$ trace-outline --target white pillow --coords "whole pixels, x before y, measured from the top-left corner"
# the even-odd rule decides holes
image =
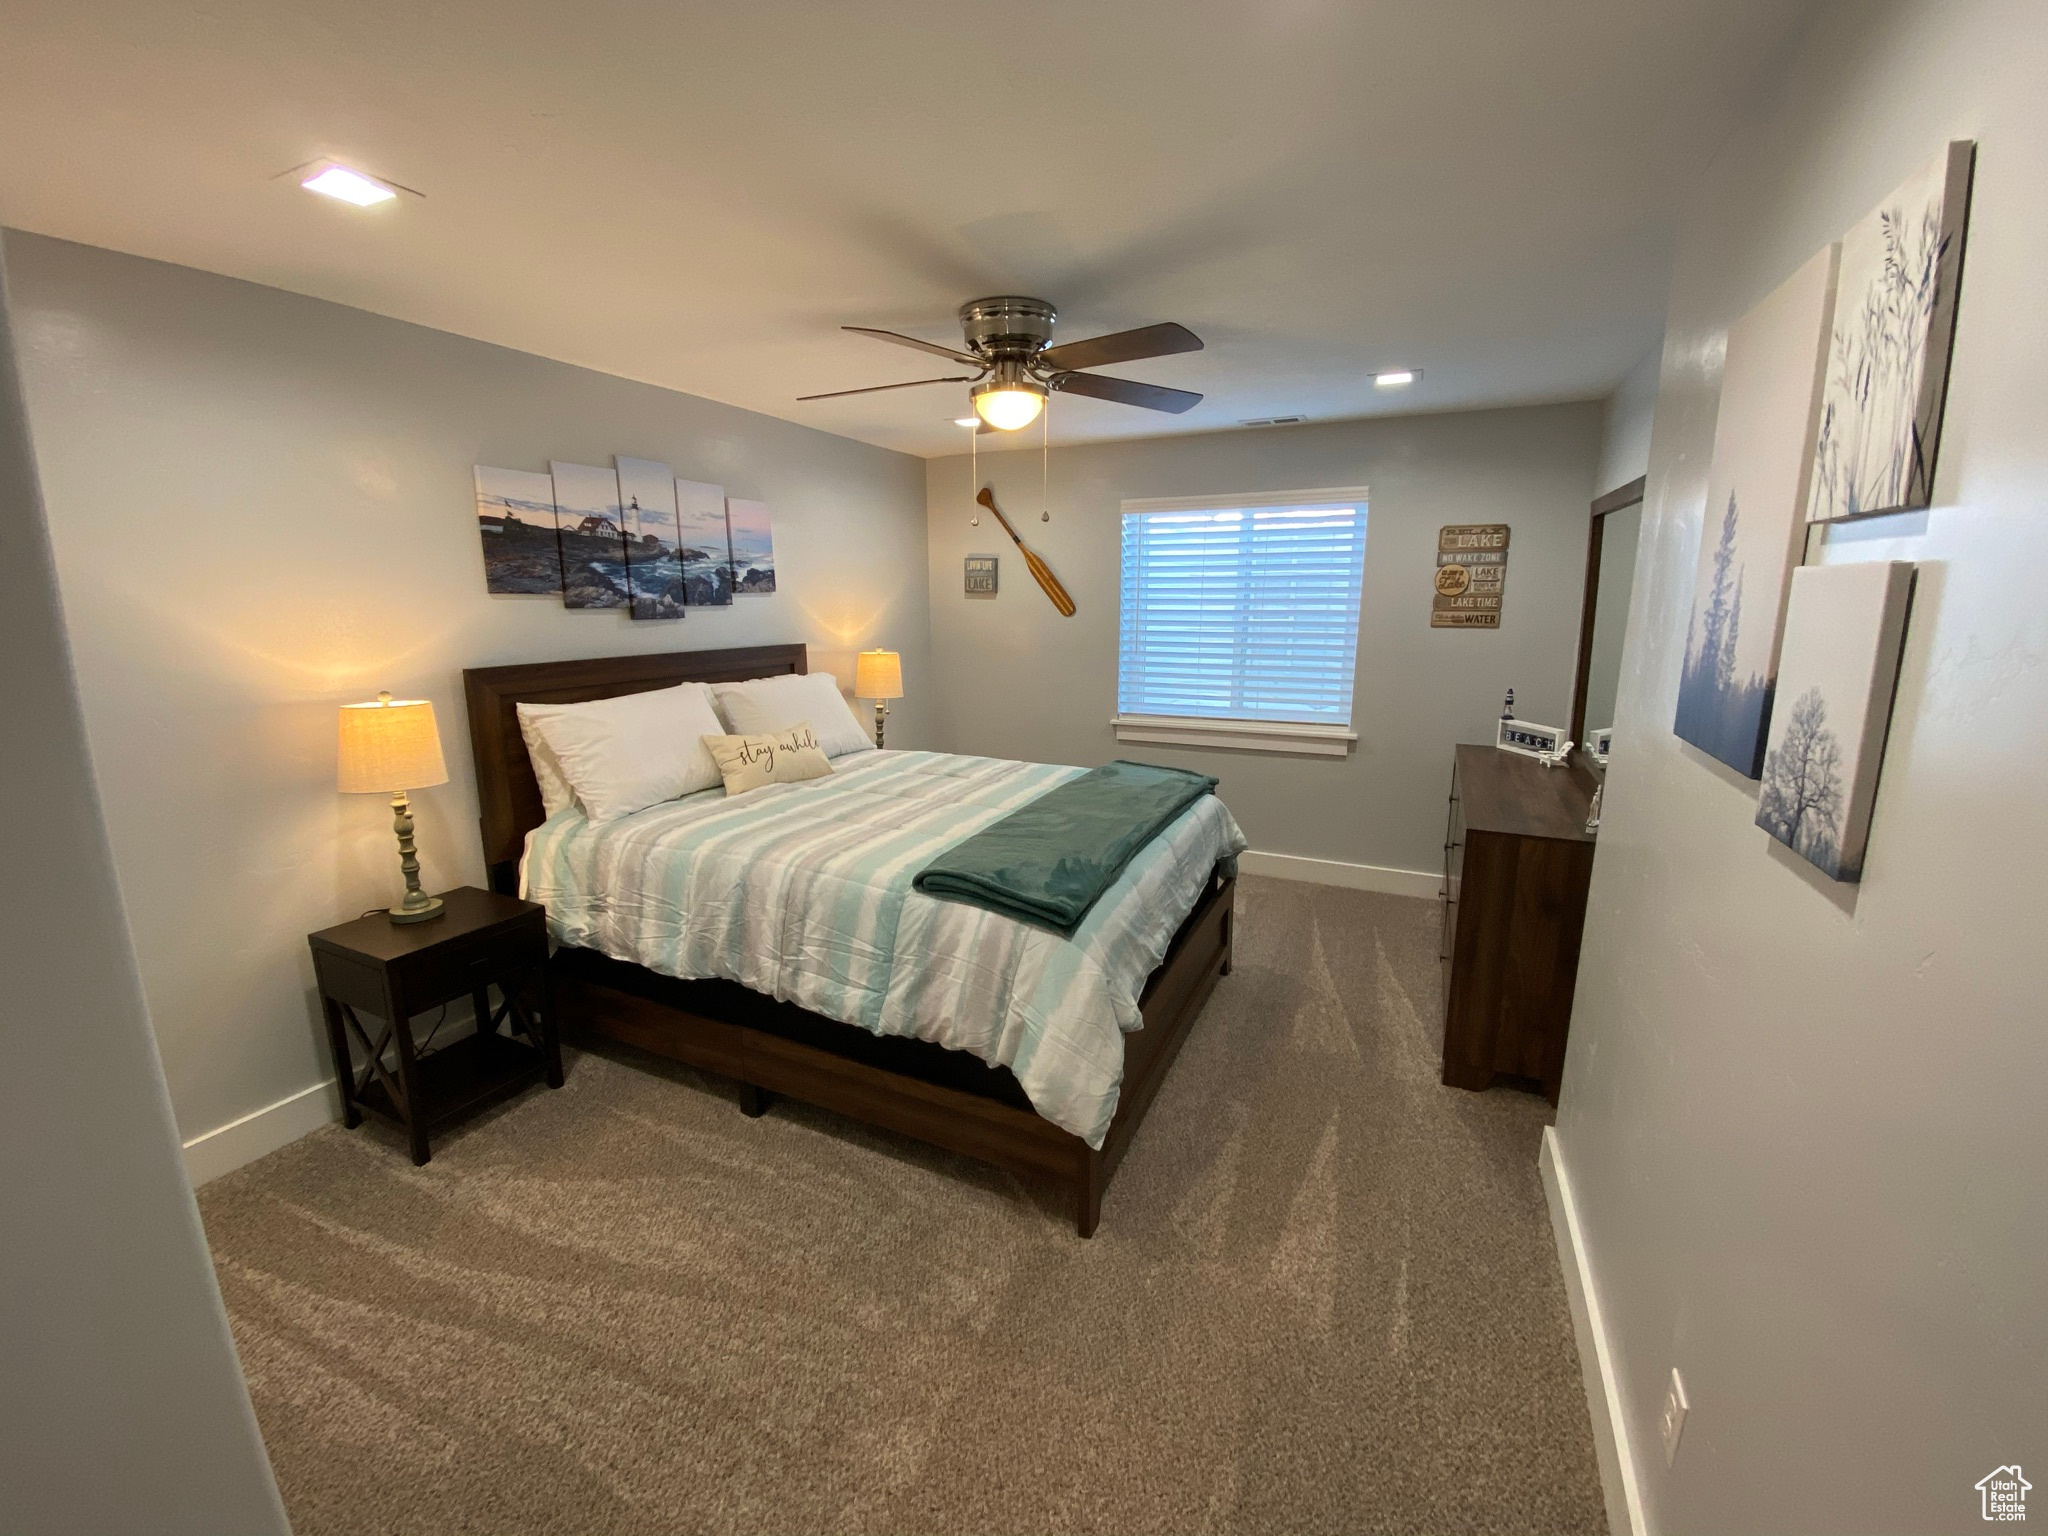
[[[705,684],[685,683],[678,686],[576,704],[519,706],[523,724],[528,720],[557,758],[564,779],[591,822],[605,822],[689,793],[722,785],[723,777],[702,738],[724,733]]]
[[[537,781],[546,817],[551,818],[574,802],[574,797],[553,749],[538,729],[532,713],[556,707],[519,703],[516,709],[531,765]]]
[[[733,735],[766,734],[802,724],[810,724],[826,757],[831,758],[874,748],[872,743],[846,703],[830,673],[789,674],[718,686],[713,690],[717,704]]]

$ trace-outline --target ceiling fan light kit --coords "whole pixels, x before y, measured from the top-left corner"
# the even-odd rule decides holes
[[[1022,296],[996,296],[969,301],[958,312],[966,350],[869,327],[847,326],[843,329],[919,350],[977,369],[978,373],[835,391],[799,397],[806,401],[940,383],[969,383],[974,412],[989,428],[1013,432],[1037,420],[1051,391],[1062,391],[1178,415],[1201,401],[1201,394],[1085,372],[1099,366],[1203,349],[1203,342],[1185,327],[1168,322],[1056,346],[1049,345],[1058,313],[1048,301]]]
[[[969,394],[978,416],[996,430],[1010,431],[1020,429],[1037,419],[1045,403],[1047,392],[1045,386],[1025,376],[1021,364],[1006,361],[997,365],[994,377],[973,387]]]

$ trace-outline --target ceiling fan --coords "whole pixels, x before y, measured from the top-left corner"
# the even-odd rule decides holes
[[[1177,414],[1188,410],[1203,398],[1199,393],[1084,372],[1090,368],[1203,349],[1203,342],[1184,326],[1168,322],[1058,345],[1048,345],[1058,317],[1054,306],[1040,298],[999,296],[970,301],[959,309],[965,351],[889,331],[857,326],[842,329],[941,356],[978,371],[973,374],[912,381],[798,397],[806,401],[941,383],[971,383],[970,398],[982,424],[977,430],[1017,430],[1037,418],[1052,390]]]

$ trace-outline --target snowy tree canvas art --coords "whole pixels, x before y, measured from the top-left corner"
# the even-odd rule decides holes
[[[1749,778],[1758,777],[1778,666],[1779,636],[1789,573],[1802,552],[1807,484],[1835,274],[1836,247],[1821,252],[1729,330],[1693,605],[1674,721],[1675,734]]]
[[[1769,732],[1756,820],[1765,831],[1838,882],[1860,879],[1903,640],[1915,566],[1904,562],[1867,562],[1847,565],[1802,567],[1794,573],[1781,659],[1779,701]]]
[[[1807,517],[1814,522],[1929,506],[1949,368],[1975,146],[1960,140],[1888,196],[1845,236],[1822,408],[1816,427],[1815,460]]]

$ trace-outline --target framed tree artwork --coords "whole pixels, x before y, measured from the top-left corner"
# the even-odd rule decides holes
[[[1807,491],[1839,249],[1830,245],[1730,328],[1708,486],[1705,522],[1674,723],[1675,734],[1750,779],[1760,775],[1777,667],[1788,578],[1803,550]]]
[[[1974,143],[1959,140],[1889,195],[1845,236],[1807,516],[1809,522],[1924,508],[1930,504],[1949,371],[1974,160]]]
[[[1756,821],[1759,826],[1835,880],[1849,882],[1860,878],[1897,677],[1915,568],[1907,562],[1869,562],[1845,565],[1801,567],[1794,574],[1779,675],[1782,686],[1769,733]]]

